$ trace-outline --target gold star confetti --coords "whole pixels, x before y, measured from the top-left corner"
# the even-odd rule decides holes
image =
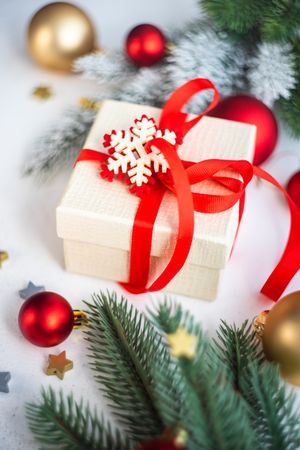
[[[8,260],[9,255],[8,254],[6,251],[1,251],[0,249],[0,268],[2,267],[2,263],[7,260]]]
[[[32,92],[32,96],[33,96],[36,98],[43,100],[45,100],[49,98],[53,95],[52,89],[48,86],[42,85],[35,87]]]
[[[86,97],[80,97],[79,100],[79,105],[84,109],[98,110],[100,107],[100,102],[95,101]]]
[[[184,357],[190,359],[194,358],[196,350],[197,342],[197,337],[193,335],[188,334],[185,328],[179,327],[174,334],[168,334],[166,337],[168,343],[171,349],[171,355],[174,357]]]
[[[64,351],[57,355],[49,355],[48,360],[49,364],[46,371],[47,375],[55,375],[62,380],[64,377],[65,372],[70,371],[73,367],[73,362],[70,360],[66,358],[66,351]]]

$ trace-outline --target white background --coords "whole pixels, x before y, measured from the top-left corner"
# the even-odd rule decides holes
[[[50,123],[57,119],[66,106],[77,102],[80,96],[92,94],[96,88],[94,84],[80,79],[73,75],[62,75],[43,70],[34,64],[27,55],[25,42],[26,28],[32,13],[45,2],[40,1],[2,0],[0,8],[0,110],[1,123],[0,144],[0,248],[9,251],[10,258],[0,271],[0,371],[11,371],[10,394],[0,393],[0,450],[27,450],[37,448],[27,427],[24,414],[25,402],[37,399],[41,388],[50,384],[55,388],[62,388],[66,394],[72,389],[78,397],[82,395],[93,404],[98,398],[98,410],[104,409],[104,403],[92,379],[92,374],[87,364],[85,344],[81,332],[74,332],[67,341],[53,350],[57,352],[65,350],[74,363],[74,370],[67,373],[63,382],[54,377],[47,377],[44,373],[49,350],[36,347],[28,343],[20,334],[17,324],[18,311],[22,303],[18,296],[18,290],[23,288],[29,280],[58,292],[69,300],[73,307],[80,308],[82,299],[89,299],[92,293],[102,288],[121,290],[118,286],[112,283],[66,273],[63,268],[62,247],[55,233],[55,208],[69,176],[66,171],[47,185],[39,185],[20,176],[20,168],[33,142]],[[182,298],[177,298],[197,316],[209,333],[213,334],[220,318],[240,324],[246,318],[252,318],[261,310],[271,307],[271,301],[258,294],[262,284],[278,259],[288,232],[288,211],[281,198],[273,189],[261,184],[252,183],[247,196],[247,207],[234,253],[224,275],[224,279],[218,299],[212,303]],[[162,26],[178,25],[195,16],[197,9],[196,0],[154,0],[150,2],[129,0],[78,1],[92,18],[98,31],[99,43],[104,46],[121,47],[127,31],[134,25],[143,22],[152,22]],[[287,156],[270,162],[266,165],[284,184],[300,164],[295,157]],[[31,97],[32,88],[41,84],[49,84],[56,94],[49,101],[41,102]],[[277,151],[293,151],[300,156],[299,143],[290,140],[282,131]],[[140,310],[158,301],[161,295],[143,296],[129,298]],[[299,274],[289,286],[287,293],[300,288]]]

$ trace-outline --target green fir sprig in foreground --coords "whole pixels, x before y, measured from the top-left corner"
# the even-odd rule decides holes
[[[106,422],[81,403],[77,404],[71,396],[55,395],[52,390],[42,392],[41,401],[27,405],[27,415],[30,427],[42,449],[111,450],[135,450],[139,444],[148,439],[160,436],[167,427],[182,427],[187,433],[188,439],[186,444],[187,450],[228,450],[237,449],[244,450],[269,449],[292,450],[300,446],[299,418],[293,394],[289,393],[281,381],[277,367],[263,361],[260,346],[250,325],[246,323],[239,328],[222,322],[215,341],[209,340],[191,314],[172,302],[164,301],[146,317],[128,304],[124,298],[118,300],[115,294],[101,293],[87,303],[89,322],[86,334],[91,367],[100,388],[107,398],[115,418],[115,424]],[[198,338],[194,358],[172,357],[165,336],[176,331],[179,326]]]

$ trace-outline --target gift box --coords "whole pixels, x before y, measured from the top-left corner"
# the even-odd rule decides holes
[[[57,232],[63,243],[66,269],[73,272],[123,282],[128,282],[132,229],[140,199],[129,191],[126,183],[116,180],[109,182],[99,176],[99,164],[94,161],[80,161],[74,169],[64,195],[57,209]],[[217,294],[222,272],[230,256],[237,230],[239,218],[239,204],[221,213],[209,214],[195,212],[195,225],[192,245],[187,259],[182,268],[165,289],[170,292],[205,299],[214,299]],[[178,149],[178,154],[182,160],[198,162],[208,159],[252,160],[255,140],[255,126],[209,117],[204,117],[189,132]],[[115,101],[106,101],[102,104],[84,147],[101,152],[108,151],[102,144],[104,135],[112,130],[129,130],[135,119],[145,115],[158,121],[161,112],[158,108]],[[151,250],[151,269],[150,278],[154,279],[165,267],[176,244],[178,220],[176,199],[172,192],[166,191],[155,222]],[[193,191],[203,193],[226,194],[229,190],[223,185],[207,180],[193,187]],[[239,177],[231,172],[230,177]]]

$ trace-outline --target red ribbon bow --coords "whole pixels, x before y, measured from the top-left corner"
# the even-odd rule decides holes
[[[172,183],[163,179],[153,185],[150,191],[142,197],[133,224],[131,245],[129,281],[121,284],[132,293],[140,293],[159,290],[165,287],[181,269],[187,258],[192,244],[194,228],[194,211],[205,213],[216,213],[224,211],[232,207],[239,202],[240,208],[240,221],[242,217],[246,187],[255,175],[269,182],[283,193],[289,206],[291,219],[289,236],[285,250],[277,266],[264,285],[261,292],[275,301],[279,298],[300,267],[300,212],[285,190],[269,173],[245,160],[229,160],[211,159],[196,163],[187,161],[182,161],[179,157],[175,147],[162,138],[156,138],[146,143],[146,150],[154,146],[160,150],[168,162],[172,179]],[[159,129],[170,129],[183,138],[201,119],[206,114],[215,107],[219,99],[219,94],[212,82],[206,79],[199,78],[189,81],[180,87],[172,94],[163,107],[159,123]],[[164,195],[167,189],[173,192],[177,200],[179,218],[176,244],[172,255],[165,269],[151,285],[147,287],[150,270],[150,257],[154,224]],[[195,118],[188,120],[188,114],[182,111],[193,95],[207,89],[213,90],[213,98],[208,108]],[[196,184],[208,179],[221,184],[229,189],[232,193],[223,195],[204,194],[192,192],[191,187]],[[76,163],[80,161],[96,161],[102,163],[107,161],[108,155],[94,150],[84,149],[80,153]],[[230,169],[240,175],[240,179],[221,176],[217,174],[224,169]]]

